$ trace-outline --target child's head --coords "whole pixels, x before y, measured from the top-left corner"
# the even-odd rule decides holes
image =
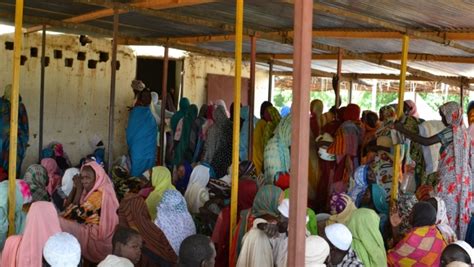
[[[461,264],[460,267],[463,263],[470,267],[473,262],[474,258],[474,252],[472,248],[469,244],[464,241],[456,241],[446,247],[442,253],[441,258],[441,266],[447,266],[451,263],[456,262]]]
[[[179,266],[184,267],[213,267],[215,264],[216,251],[213,243],[209,237],[202,235],[197,234],[190,236],[183,241],[180,248],[179,253]]]
[[[116,231],[112,239],[113,249],[113,254],[120,257],[126,258],[133,262],[134,264],[138,263],[141,257],[141,252],[143,240],[139,233],[135,230],[130,228],[119,227]]]

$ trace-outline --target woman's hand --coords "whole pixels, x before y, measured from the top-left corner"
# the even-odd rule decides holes
[[[391,224],[393,227],[397,227],[401,224],[402,220],[402,219],[399,214],[398,209],[399,208],[395,205],[391,208],[390,213],[390,220]]]

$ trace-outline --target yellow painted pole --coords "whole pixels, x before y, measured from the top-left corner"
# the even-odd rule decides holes
[[[404,102],[405,85],[407,65],[409,45],[409,38],[407,34],[402,37],[403,42],[402,47],[402,56],[401,63],[400,78],[398,96],[398,104],[397,115],[398,119],[402,118]],[[400,144],[396,144],[394,154],[393,177],[391,195],[392,206],[398,198],[398,193],[399,179],[401,168],[401,149]]]
[[[233,233],[236,226],[237,218],[238,185],[239,146],[240,128],[240,114],[241,92],[241,76],[242,54],[243,26],[243,16],[244,0],[236,0],[236,10],[235,55],[235,69],[234,92],[235,92],[234,99],[234,115],[233,130],[232,164],[232,174],[231,209],[230,224],[231,228],[230,235],[230,243],[232,245]]]
[[[20,61],[22,45],[22,25],[24,0],[16,0],[15,13],[15,25],[14,48],[13,71],[12,91],[10,100],[11,104],[10,119],[10,134],[9,139],[10,143],[9,150],[9,164],[8,168],[9,184],[9,190],[8,194],[9,204],[9,211],[8,215],[9,225],[9,234],[11,235],[15,233],[15,211],[16,193],[17,149],[18,127],[19,94],[20,82]]]

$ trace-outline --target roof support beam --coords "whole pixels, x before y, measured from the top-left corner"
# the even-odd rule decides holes
[[[401,32],[376,30],[372,31],[368,30],[340,29],[317,29],[312,32],[313,38],[337,38],[360,39],[399,39],[404,35],[400,33]],[[234,34],[220,34],[218,35],[204,35],[196,36],[174,37],[169,39],[173,41],[178,41],[190,43],[217,42],[230,41],[234,40]],[[429,31],[422,32],[431,36],[438,36],[452,40],[474,40],[474,29],[461,32],[453,32],[445,31],[441,32]],[[283,31],[279,32],[265,32],[264,36],[274,36],[272,37],[284,36],[293,37],[293,31]],[[411,39],[423,39],[415,37]]]
[[[442,55],[422,54],[412,53],[408,55],[409,61],[429,61],[436,62],[459,63],[474,64],[474,57],[451,56],[449,55]],[[401,60],[401,53],[361,53],[361,55],[377,58],[385,60]],[[313,54],[313,60],[337,60],[338,54],[332,53],[330,54]],[[282,60],[285,59],[292,59],[292,54],[259,54],[260,56],[264,57],[271,57]],[[357,60],[360,58],[348,56],[344,56],[344,60]]]
[[[142,0],[134,1],[130,4],[121,4],[126,7],[129,6],[139,8],[152,8],[155,10],[172,8],[179,7],[202,4],[207,3],[216,2],[216,0]],[[63,20],[64,22],[77,23],[81,23],[107,17],[114,15],[114,3],[110,1],[104,0],[103,3],[108,3],[109,8],[93,11],[88,13],[73,17]],[[39,26],[34,26],[27,29],[25,33],[30,33],[35,32],[41,30],[42,25],[37,25]],[[123,14],[128,12],[128,9],[124,8],[117,8],[118,14]],[[90,0],[86,0],[82,1],[74,1],[86,4],[94,4],[94,1]]]

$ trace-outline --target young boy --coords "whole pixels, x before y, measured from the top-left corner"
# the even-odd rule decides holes
[[[113,254],[106,257],[106,259],[99,264],[98,267],[115,267],[119,266],[128,267],[128,266],[132,267],[140,261],[141,255],[142,244],[143,242],[142,238],[138,232],[134,230],[129,228],[119,227],[116,231],[114,235],[112,240],[113,248]]]

